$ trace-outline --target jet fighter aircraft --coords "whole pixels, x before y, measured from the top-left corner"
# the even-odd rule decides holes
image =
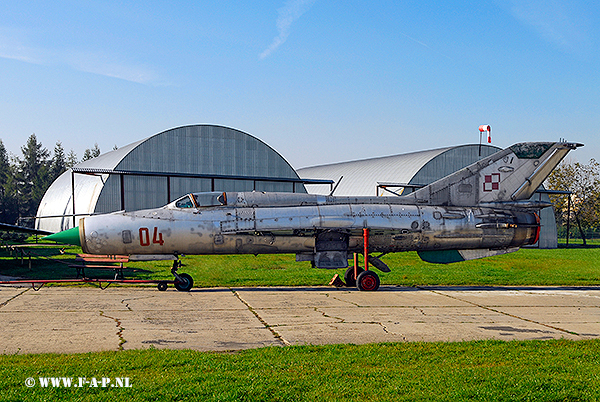
[[[533,194],[566,154],[583,144],[561,142],[519,143],[483,159],[408,195],[387,197],[328,196],[292,193],[237,192],[217,192],[188,194],[161,208],[108,214],[81,218],[78,227],[51,235],[47,239],[80,245],[84,252],[92,254],[127,254],[131,260],[156,259],[172,259],[176,288],[187,291],[194,285],[190,275],[177,273],[179,254],[252,254],[295,253],[298,261],[309,261],[317,268],[348,268],[344,277],[348,286],[356,286],[361,290],[377,290],[380,282],[376,273],[368,269],[368,263],[386,273],[391,269],[379,259],[383,254],[415,250],[423,260],[434,263],[450,263],[515,252],[522,246],[538,242],[540,227],[539,210],[551,204],[530,200]],[[348,264],[349,253],[364,253],[366,270]],[[377,258],[369,253],[381,253]]]

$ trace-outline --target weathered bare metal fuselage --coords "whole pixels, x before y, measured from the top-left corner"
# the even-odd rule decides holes
[[[447,263],[516,251],[521,246],[536,243],[539,233],[539,219],[535,212],[546,206],[529,200],[554,167],[571,151],[582,144],[560,142],[556,143],[520,143],[498,152],[412,193],[399,197],[341,197],[301,194],[246,192],[190,194],[161,208],[88,217],[80,220],[79,239],[84,251],[94,254],[116,254],[168,256],[184,254],[244,254],[295,253],[300,261],[313,261],[317,267],[338,268],[347,266],[348,253],[361,251],[386,253],[416,250],[425,261]],[[368,251],[364,248],[363,229],[368,229]],[[456,251],[454,256],[444,250]]]

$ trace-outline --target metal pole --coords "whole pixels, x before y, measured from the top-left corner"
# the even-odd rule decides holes
[[[73,228],[76,227],[76,221],[75,202],[75,197],[74,178],[74,172],[71,168],[71,174],[72,194],[72,203],[73,223]],[[62,222],[61,225],[62,227]]]
[[[369,231],[368,227],[363,229],[364,247],[364,262],[365,268],[364,266],[365,271],[368,271],[368,257],[369,237]]]
[[[120,174],[120,181],[121,203],[121,210],[125,211],[125,194],[124,175],[122,174]]]
[[[167,203],[170,203],[171,201],[171,183],[170,181],[171,177],[169,176],[166,177],[167,183]]]
[[[567,224],[566,245],[567,246],[569,245],[570,229],[570,223],[571,205],[571,198],[569,194],[568,197],[568,205]]]

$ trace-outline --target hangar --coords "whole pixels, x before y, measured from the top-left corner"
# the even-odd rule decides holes
[[[189,192],[208,191],[261,191],[306,192],[303,180],[280,154],[259,139],[236,129],[213,125],[191,125],[168,130],[81,163],[63,174],[49,187],[40,204],[36,218],[36,229],[58,232],[76,226],[76,217],[122,210],[133,210],[158,207],[166,204]]]
[[[297,170],[299,176],[305,179],[314,178],[329,179],[337,182],[334,194],[339,196],[354,195],[363,196],[405,194],[427,185],[461,169],[481,159],[498,152],[501,148],[488,145],[472,144],[435,149],[396,155],[303,168]],[[557,248],[557,240],[556,223],[552,208],[544,208],[540,215],[542,227],[538,244],[538,248]],[[329,194],[331,190],[329,185],[307,183],[307,192],[315,194]],[[541,192],[534,195],[536,200],[550,201],[548,195]]]

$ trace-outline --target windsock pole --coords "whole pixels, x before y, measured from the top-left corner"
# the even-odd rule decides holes
[[[489,125],[480,125],[479,128],[480,135],[479,148],[479,157],[481,157],[482,141],[482,133],[485,131],[487,131],[488,135],[487,134],[488,143],[491,143],[491,126]]]

